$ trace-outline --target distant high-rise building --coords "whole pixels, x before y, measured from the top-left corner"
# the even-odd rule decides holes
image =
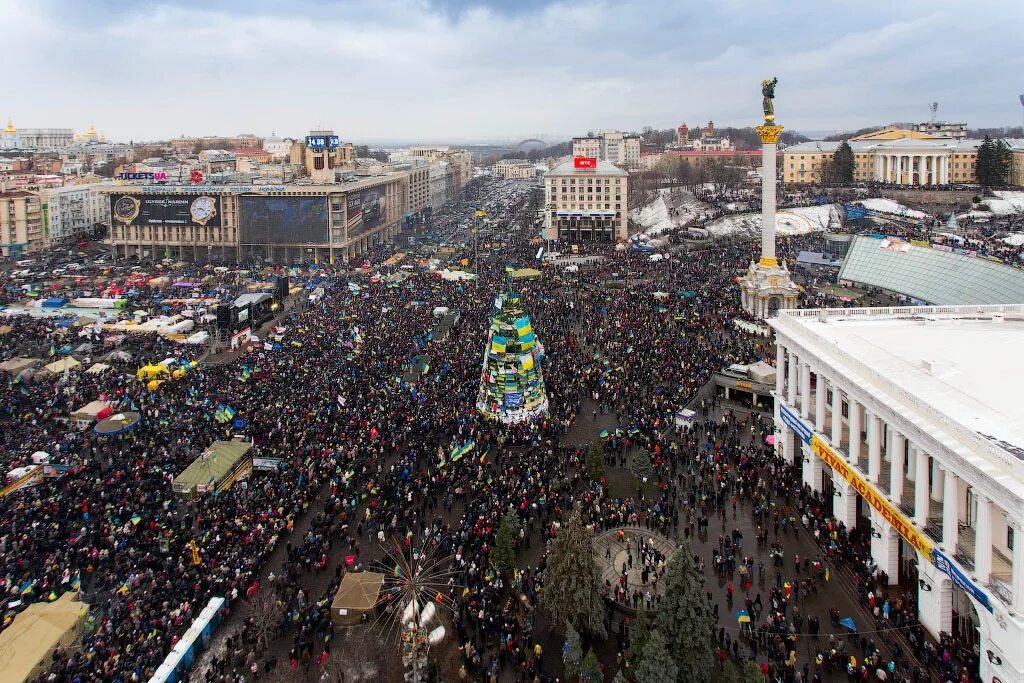
[[[590,157],[611,163],[626,169],[635,169],[640,167],[640,136],[627,134],[617,131],[603,131],[594,135],[573,138],[573,157]]]

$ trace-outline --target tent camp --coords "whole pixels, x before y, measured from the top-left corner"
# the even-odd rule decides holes
[[[107,370],[109,370],[111,366],[103,363],[95,363],[89,368],[85,372],[89,374],[100,374]]]
[[[24,370],[35,366],[41,359],[21,357],[13,357],[0,364],[0,370],[9,372],[13,375],[17,375]]]
[[[364,614],[370,613],[378,602],[384,579],[384,575],[380,573],[364,571],[365,572],[350,572],[345,575],[331,605],[331,618],[336,625],[345,626],[358,623]]]
[[[35,679],[46,670],[52,662],[52,653],[58,648],[71,646],[80,636],[89,610],[89,605],[74,600],[75,593],[67,592],[55,601],[34,603],[16,617],[12,624],[0,634],[0,679],[8,683],[22,683]]]
[[[172,487],[175,493],[186,495],[226,490],[237,480],[252,472],[252,459],[247,454],[252,447],[251,442],[240,439],[230,441],[217,441],[212,444],[181,473],[173,480]]]
[[[82,364],[72,356],[67,356],[59,360],[45,366],[45,370],[53,374],[57,375],[69,370],[77,369]]]

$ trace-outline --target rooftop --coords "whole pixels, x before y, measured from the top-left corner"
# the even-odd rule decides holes
[[[1019,400],[1019,388],[1024,381],[1024,365],[1019,362],[1024,336],[1024,305],[1005,306],[963,306],[801,310],[781,312],[770,324],[783,334],[795,336],[864,391],[879,398],[936,439],[949,443],[952,450],[1020,496],[1024,472],[1024,402]]]
[[[597,161],[597,168],[575,168],[574,161],[571,159],[560,164],[547,172],[546,176],[619,176],[625,177],[629,174],[624,170],[607,161]]]

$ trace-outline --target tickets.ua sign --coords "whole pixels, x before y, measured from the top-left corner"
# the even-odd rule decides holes
[[[164,181],[168,178],[165,172],[123,172],[118,175],[121,180],[141,180]]]

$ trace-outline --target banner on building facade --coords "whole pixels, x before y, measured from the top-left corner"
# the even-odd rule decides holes
[[[891,526],[922,555],[932,559],[934,547],[930,540],[913,525],[911,521],[887,500],[885,496],[866,480],[838,453],[818,434],[813,434],[809,445],[813,453],[851,485],[858,494]]]

